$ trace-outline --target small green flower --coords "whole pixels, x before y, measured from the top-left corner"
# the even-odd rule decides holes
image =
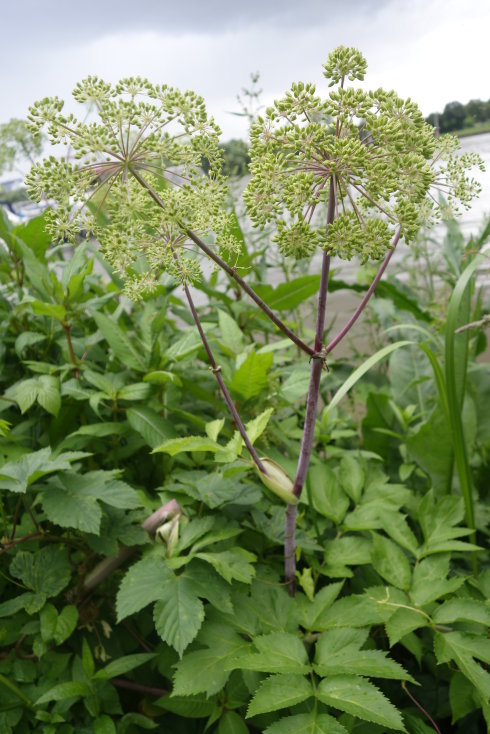
[[[422,224],[436,220],[441,216],[441,192],[456,214],[461,206],[466,207],[481,188],[468,172],[475,167],[483,169],[481,158],[474,154],[458,155],[459,143],[453,138],[437,138],[414,102],[399,98],[394,91],[366,91],[345,85],[346,80],[364,79],[367,64],[357,49],[340,47],[331,52],[323,71],[333,87],[325,101],[319,97],[313,84],[295,83],[283,99],[276,101],[256,123],[251,130],[251,179],[244,193],[244,200],[253,222],[260,227],[272,222],[277,230],[275,238],[282,253],[299,258],[310,256],[318,244],[333,255],[347,260],[357,255],[362,262],[385,257],[398,228],[407,244],[413,240]],[[335,220],[326,228],[324,214],[332,181],[335,189]]]
[[[96,238],[105,257],[126,279],[128,294],[138,298],[143,291],[154,289],[162,270],[183,281],[199,279],[200,268],[186,231],[192,230],[201,237],[215,233],[224,249],[238,249],[238,245],[229,233],[230,225],[226,209],[227,190],[221,172],[221,153],[218,148],[219,128],[207,115],[203,100],[192,92],[183,92],[165,85],[154,85],[139,77],[125,78],[114,86],[93,75],[76,85],[73,96],[81,104],[89,105],[96,120],[81,123],[72,115],[63,115],[63,102],[56,98],[40,100],[30,110],[30,128],[36,134],[46,127],[51,143],[68,146],[67,160],[50,157],[33,167],[27,177],[28,192],[34,200],[47,199],[55,203],[48,217],[48,228],[55,241],[74,240],[81,230]],[[208,175],[204,175],[201,166],[203,157],[209,162]]]

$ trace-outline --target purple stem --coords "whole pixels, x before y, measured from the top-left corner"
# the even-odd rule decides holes
[[[267,471],[250,441],[248,436],[221,374],[221,369],[217,364],[215,360],[208,341],[205,335],[189,289],[185,282],[183,285],[190,309],[209,360],[212,371],[216,378],[226,403],[232,415],[239,432],[251,456],[257,467],[262,473],[267,475]]]
[[[428,712],[422,706],[408,690],[406,686],[405,681],[403,681],[402,686],[405,691],[409,697],[413,702],[432,724],[437,734],[442,734],[439,728]]]
[[[314,350],[306,344],[290,329],[286,326],[260,297],[238,274],[235,268],[231,267],[221,258],[191,230],[186,230],[186,233],[192,241],[236,282],[261,309],[276,326],[285,334],[303,351],[311,357],[314,353]]]
[[[315,353],[312,360],[309,386],[306,404],[305,420],[299,460],[293,489],[293,493],[299,498],[305,482],[313,444],[317,405],[318,401],[323,361],[321,354],[323,343],[330,262],[330,256],[325,252],[323,256],[321,278],[319,291],[315,338]],[[295,548],[295,537],[297,510],[295,505],[288,505],[286,512],[284,554],[285,577],[290,595],[294,596],[296,588],[295,573],[296,569]],[[327,228],[335,219],[336,180],[332,177],[330,184],[327,218]]]
[[[133,691],[160,698],[169,694],[167,690],[141,684],[121,678],[113,678],[109,681],[116,687]]]
[[[385,271],[401,236],[401,230],[399,227],[393,239],[391,248],[385,257],[371,285],[359,304],[357,308],[347,323],[337,335],[325,348],[326,353],[331,352],[334,348],[346,335],[355,323],[363,311],[366,305],[373,293],[378,283]]]

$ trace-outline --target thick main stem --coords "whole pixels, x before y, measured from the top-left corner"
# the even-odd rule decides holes
[[[253,460],[257,467],[262,473],[267,475],[267,471],[250,441],[245,428],[238,413],[221,374],[220,368],[217,364],[215,360],[208,341],[205,335],[188,286],[184,282],[184,289],[189,306],[191,312],[210,363],[211,369],[215,376],[227,405],[231,413],[238,430]]]
[[[306,404],[305,420],[299,460],[293,490],[294,495],[299,498],[305,482],[313,445],[316,414],[323,363],[322,353],[330,261],[330,256],[325,252],[323,256],[315,335],[315,353],[312,360],[309,386]],[[295,573],[296,569],[295,546],[295,537],[297,510],[296,505],[288,505],[286,512],[284,553],[285,577],[290,595],[294,595],[296,588]],[[336,180],[332,177],[330,184],[327,218],[327,228],[333,221],[335,217],[336,189]]]
[[[389,250],[369,288],[351,317],[347,323],[337,335],[325,348],[326,353],[331,352],[334,348],[348,333],[364,310],[376,287],[384,273],[388,265],[400,238],[402,229],[398,228],[393,239],[391,249]]]

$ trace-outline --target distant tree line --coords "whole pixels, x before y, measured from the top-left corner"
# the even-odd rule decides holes
[[[474,99],[465,104],[455,101],[446,104],[442,113],[431,113],[425,120],[434,127],[438,127],[441,133],[446,133],[461,129],[465,127],[470,127],[490,120],[490,100],[484,101],[478,99]]]

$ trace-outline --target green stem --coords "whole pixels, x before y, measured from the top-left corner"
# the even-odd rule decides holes
[[[26,704],[29,708],[33,709],[34,707],[33,703],[14,683],[1,674],[0,675],[0,683],[10,690],[13,693]]]

